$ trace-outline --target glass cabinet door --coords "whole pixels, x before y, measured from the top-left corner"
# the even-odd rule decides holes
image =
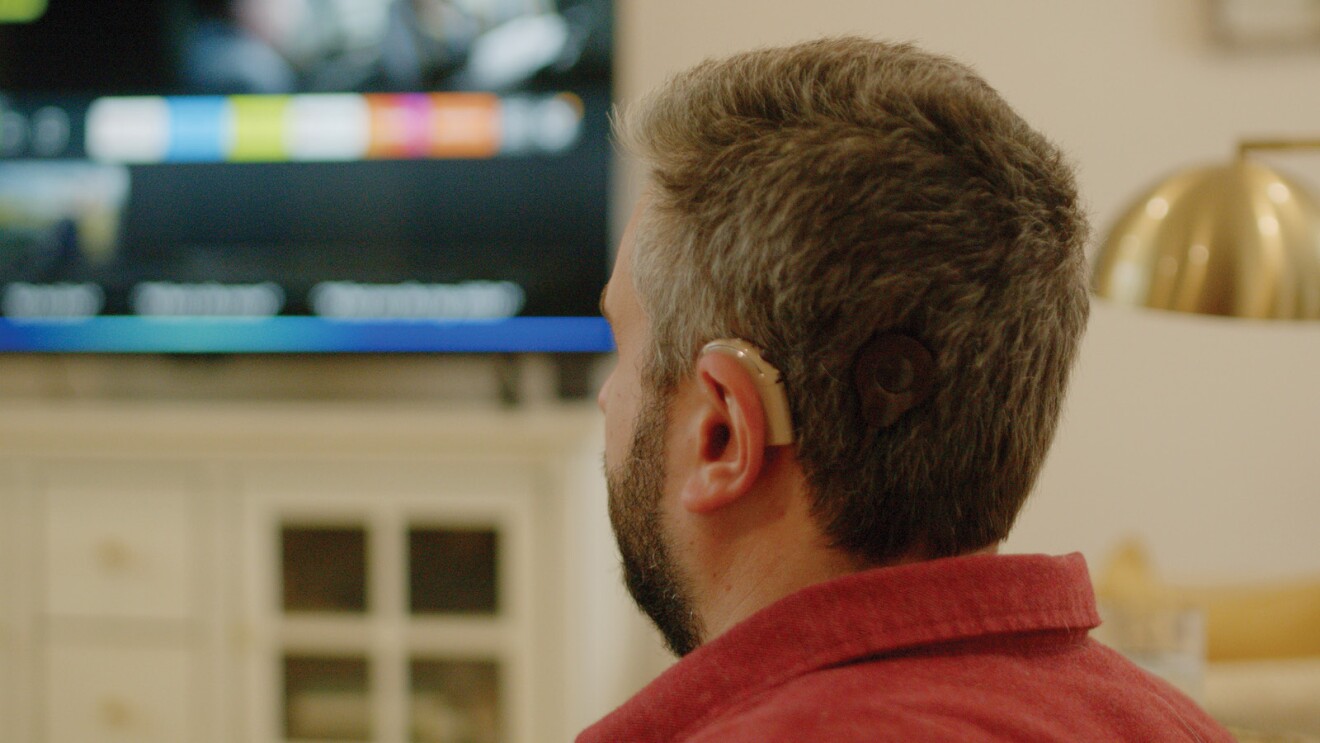
[[[375,739],[371,676],[372,660],[365,639],[370,622],[368,578],[371,535],[365,518],[357,523],[318,524],[290,515],[283,518],[278,528],[279,584],[279,613],[284,636],[278,665],[282,692],[281,719],[282,738],[294,741],[366,741]]]
[[[410,723],[411,741],[418,743],[496,743],[501,740],[500,666],[495,661],[446,659],[440,658],[414,658],[410,664],[410,682],[411,700]]]
[[[409,608],[413,615],[444,615],[448,614],[496,616],[499,612],[498,573],[499,532],[492,528],[412,527],[408,534]]]
[[[266,715],[275,740],[311,743],[324,740],[393,743],[495,743],[523,741],[533,727],[527,719],[533,660],[532,585],[530,487],[482,494],[351,494],[289,495],[269,499],[260,512],[272,564],[268,630],[256,663],[274,676],[265,686],[280,698]]]
[[[373,736],[368,688],[368,660],[363,656],[347,656],[341,657],[286,654],[283,663],[284,687],[284,737],[291,740],[352,741],[371,740]]]
[[[367,533],[365,527],[310,527],[285,524],[281,530],[282,607],[285,613],[312,612],[344,612],[362,614],[367,610]]]

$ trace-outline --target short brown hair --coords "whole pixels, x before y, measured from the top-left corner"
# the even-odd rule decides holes
[[[906,45],[842,37],[747,53],[702,64],[672,80],[617,123],[618,137],[649,166],[651,199],[637,231],[633,271],[640,298],[653,326],[647,381],[663,393],[689,374],[701,344],[716,337],[737,336],[758,345],[783,374],[794,420],[798,456],[811,485],[816,519],[836,546],[877,565],[912,554],[935,558],[975,550],[1004,539],[1032,487],[1053,435],[1072,362],[1088,313],[1083,246],[1088,232],[1071,171],[1056,148],[1031,128],[970,68]],[[907,333],[931,349],[937,362],[932,398],[885,429],[866,425],[850,371],[861,344],[885,330]]]

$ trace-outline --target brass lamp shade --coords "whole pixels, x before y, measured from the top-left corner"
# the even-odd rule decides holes
[[[1100,296],[1121,304],[1204,314],[1263,319],[1320,319],[1320,206],[1303,187],[1264,164],[1239,155],[1231,164],[1196,168],[1176,173],[1136,200],[1114,226],[1098,252],[1092,279],[1093,290]]]

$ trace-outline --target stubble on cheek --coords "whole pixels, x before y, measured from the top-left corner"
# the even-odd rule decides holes
[[[614,468],[606,467],[609,516],[621,557],[626,587],[636,603],[657,627],[671,651],[681,657],[700,645],[701,629],[688,590],[664,537],[661,508],[665,477],[664,467],[666,420],[665,400],[653,395],[640,409],[631,446],[623,463]]]

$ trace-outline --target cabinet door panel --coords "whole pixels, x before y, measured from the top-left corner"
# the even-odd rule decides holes
[[[192,706],[195,702],[195,660],[187,649],[175,647],[96,646],[80,644],[52,644],[46,650],[45,739],[52,743],[183,743],[200,740],[199,731],[195,729]]]
[[[118,470],[109,470],[97,486],[67,477],[51,480],[42,496],[44,559],[46,574],[45,611],[53,616],[184,619],[192,615],[196,585],[195,500],[185,489],[189,486],[183,478],[139,477],[116,477]]]

